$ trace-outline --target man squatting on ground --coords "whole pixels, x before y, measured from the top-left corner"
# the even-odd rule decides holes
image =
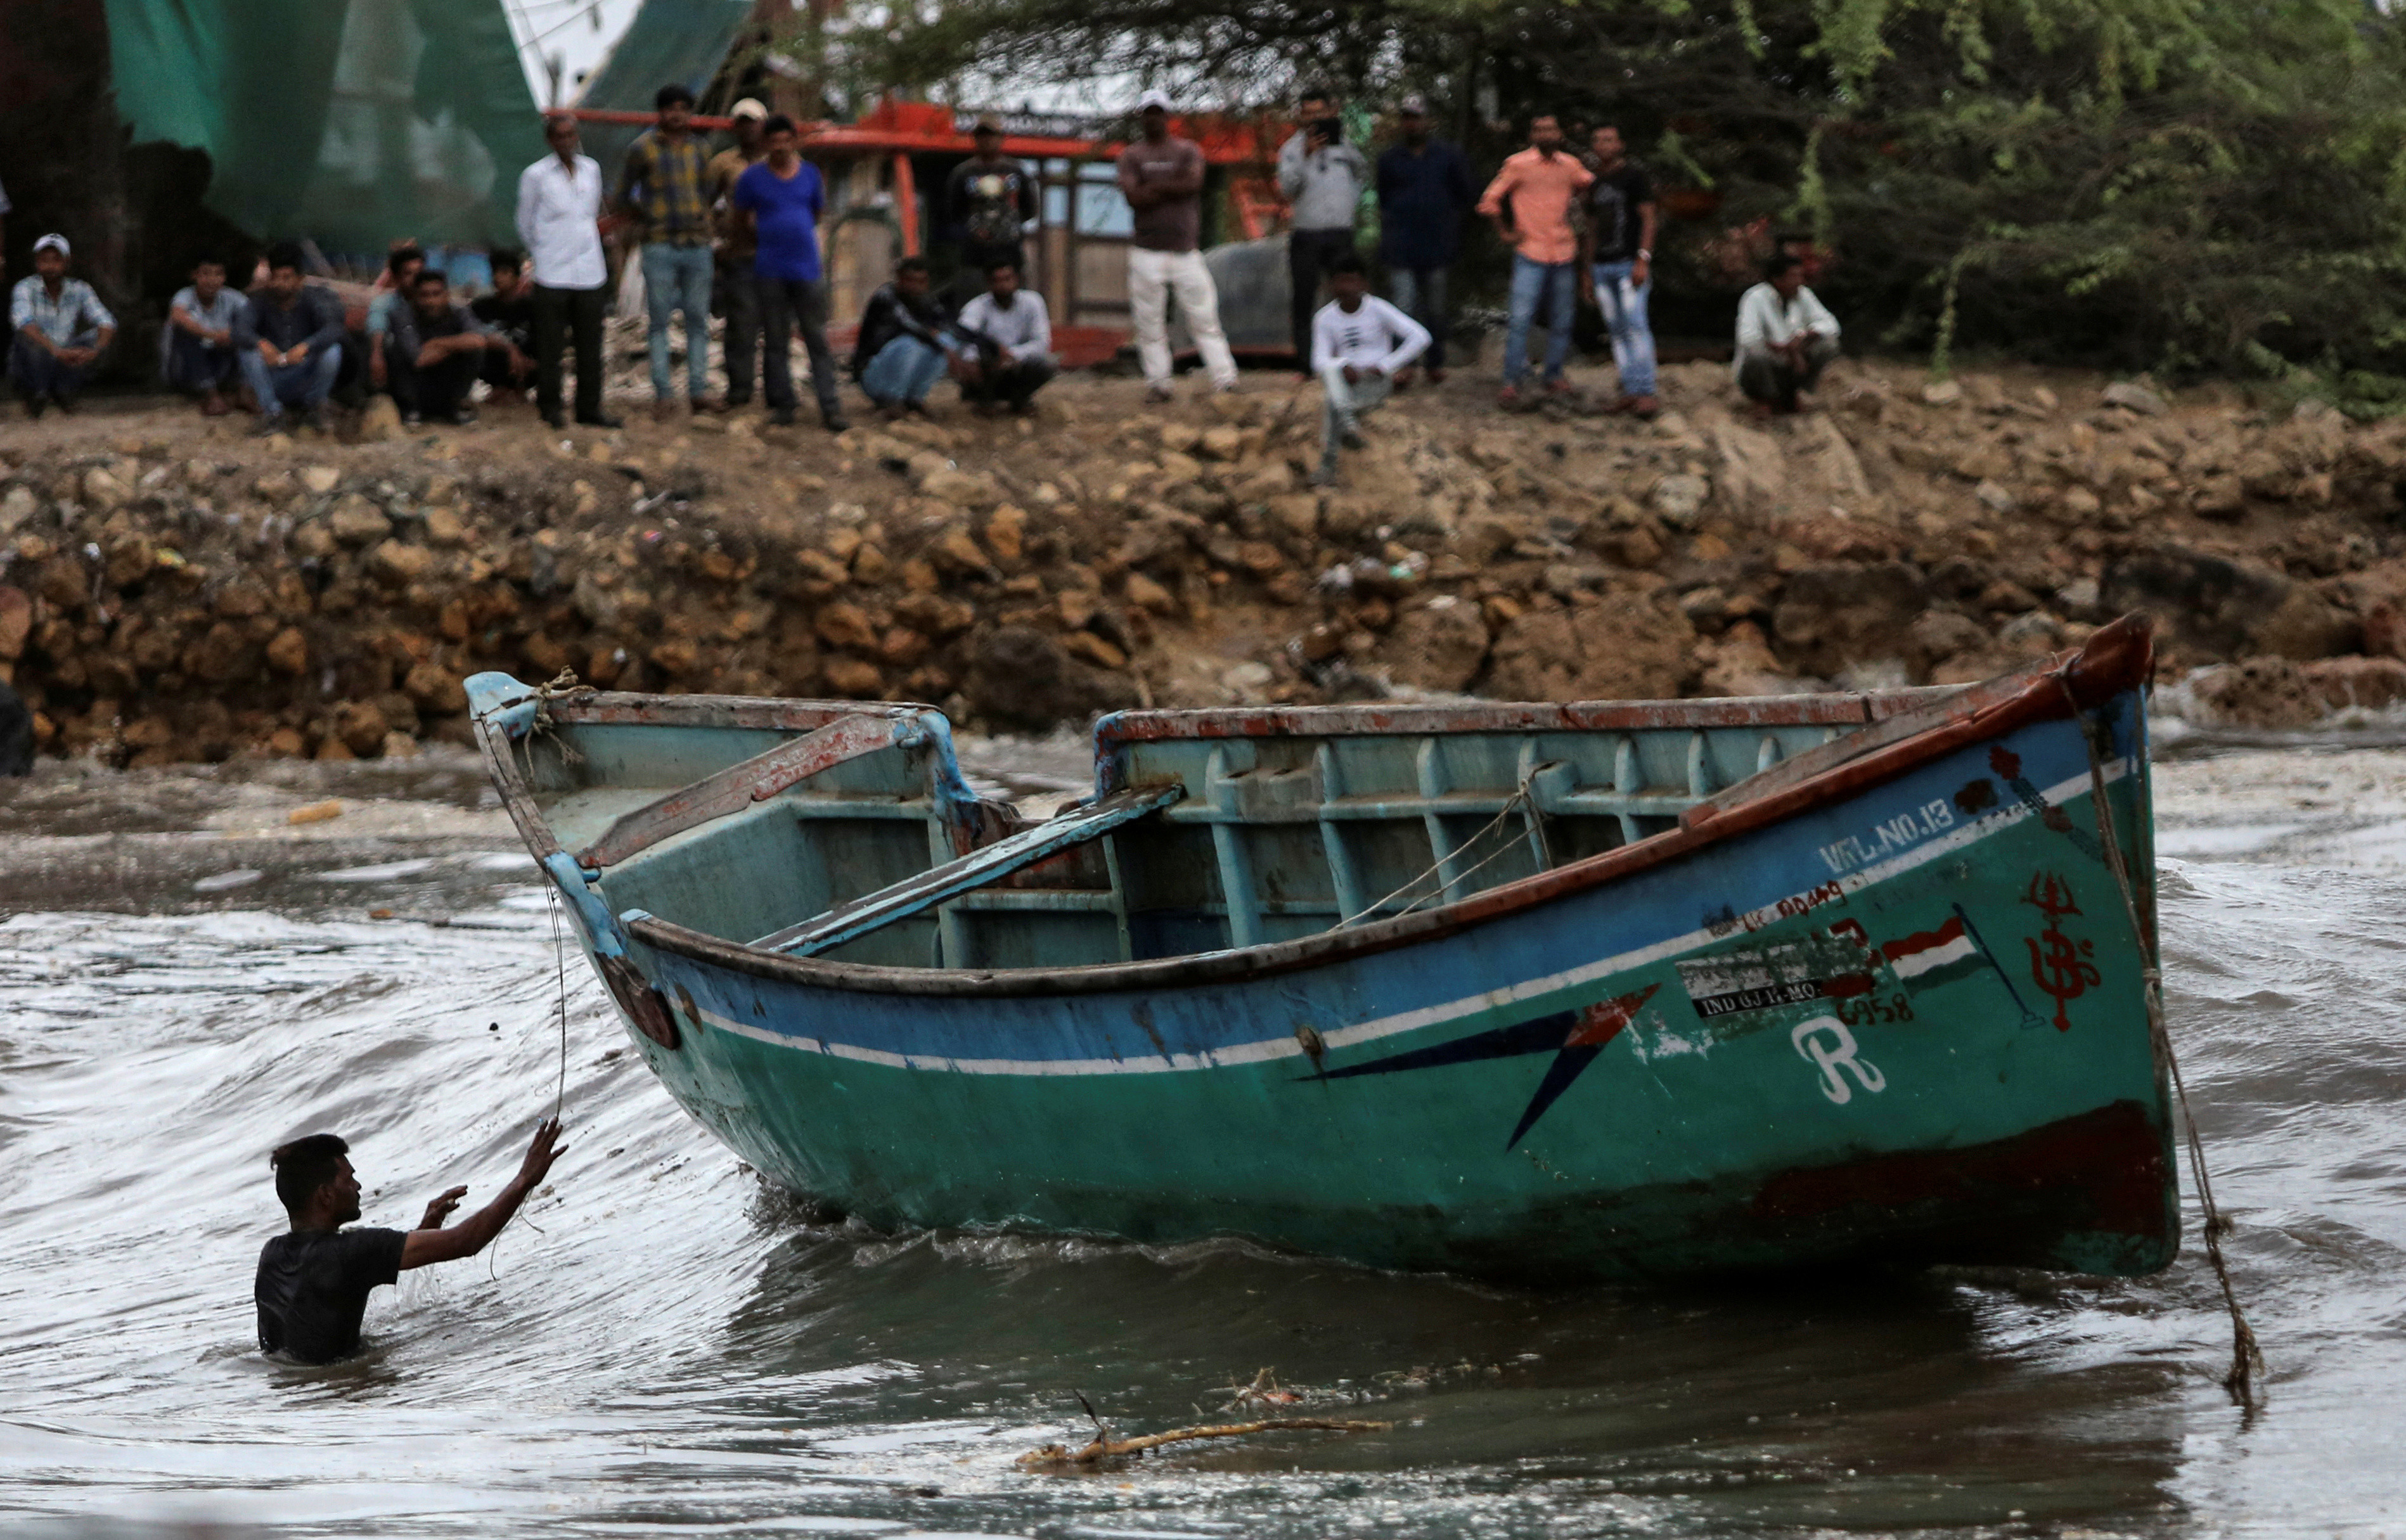
[[[224,261],[216,256],[204,256],[191,268],[191,283],[174,294],[161,341],[162,377],[168,388],[196,397],[205,417],[224,416],[232,409],[226,394],[237,378],[238,361],[234,336],[248,300],[227,287]]]
[[[415,276],[408,302],[394,318],[388,334],[389,385],[405,425],[430,420],[465,426],[477,417],[470,403],[470,388],[484,372],[488,352],[510,346],[451,296],[445,273],[423,268]]]
[[[1734,379],[1759,417],[1798,411],[1798,392],[1813,390],[1823,369],[1839,356],[1840,323],[1804,284],[1803,263],[1796,256],[1782,252],[1765,264],[1765,280],[1750,288],[1741,298],[1735,332]]]
[[[291,1222],[289,1233],[270,1238],[262,1250],[254,1286],[260,1348],[307,1363],[327,1363],[359,1352],[364,1306],[373,1288],[395,1283],[399,1272],[473,1256],[491,1241],[545,1180],[559,1153],[558,1120],[539,1124],[517,1175],[492,1201],[458,1225],[442,1227],[468,1188],[453,1186],[430,1203],[418,1228],[410,1231],[340,1228],[360,1217],[361,1188],[342,1138],[330,1133],[306,1136],[278,1148],[272,1156],[276,1192]]]
[[[106,349],[116,332],[116,321],[87,282],[67,276],[71,249],[64,236],[53,233],[37,238],[34,250],[35,273],[14,285],[10,306],[11,343],[8,374],[31,417],[38,417],[50,403],[71,413],[97,359]]]
[[[1276,167],[1277,183],[1292,207],[1288,247],[1291,296],[1291,335],[1297,360],[1308,360],[1321,286],[1339,258],[1356,249],[1355,227],[1361,197],[1370,179],[1370,167],[1359,149],[1345,141],[1335,95],[1323,86],[1305,90],[1299,100],[1296,131],[1281,146]]]
[[[1171,400],[1172,358],[1168,338],[1168,304],[1172,292],[1216,391],[1236,389],[1238,372],[1219,319],[1215,282],[1199,249],[1200,201],[1207,163],[1199,146],[1168,133],[1168,98],[1158,91],[1147,91],[1139,100],[1139,136],[1118,158],[1117,181],[1134,214],[1129,258],[1129,304],[1150,402]]]
[[[270,247],[266,257],[268,275],[264,287],[250,299],[235,336],[243,376],[262,413],[254,432],[262,436],[284,431],[287,407],[301,408],[310,426],[322,432],[330,431],[327,402],[341,370],[346,320],[340,304],[330,290],[305,284],[302,271],[303,254],[297,243],[286,241]]]
[[[953,320],[941,300],[932,292],[930,267],[923,257],[905,257],[897,265],[893,278],[871,293],[859,322],[850,367],[862,389],[889,420],[906,412],[926,414],[926,397],[951,368],[957,373],[963,346],[952,333]]]
[[[1340,447],[1360,448],[1359,416],[1385,403],[1393,390],[1394,374],[1416,360],[1432,341],[1428,330],[1391,304],[1369,295],[1366,265],[1357,254],[1338,257],[1330,276],[1336,298],[1315,315],[1309,359],[1323,389],[1323,447],[1313,483],[1322,487],[1334,483]]]
[[[965,360],[959,373],[962,396],[984,411],[1001,405],[1023,415],[1031,408],[1033,395],[1056,374],[1047,304],[1041,294],[1023,288],[1017,263],[998,259],[986,270],[987,289],[966,304],[954,323],[956,333],[975,349],[974,357]]]

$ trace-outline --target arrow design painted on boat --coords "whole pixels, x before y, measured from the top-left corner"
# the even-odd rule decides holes
[[[1571,1011],[1555,1012],[1529,1021],[1307,1077],[1310,1081],[1328,1081],[1551,1053],[1554,1058],[1505,1147],[1508,1152],[1518,1143],[1661,987],[1650,983],[1645,989]]]

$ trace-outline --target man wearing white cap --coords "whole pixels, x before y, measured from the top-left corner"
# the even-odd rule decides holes
[[[43,234],[34,245],[35,275],[19,281],[12,290],[10,312],[12,337],[8,372],[30,417],[36,417],[54,401],[64,412],[72,412],[93,364],[115,335],[116,322],[86,281],[66,276],[71,247],[62,234]]]
[[[1218,318],[1216,287],[1199,248],[1200,204],[1206,163],[1198,145],[1168,134],[1168,99],[1159,91],[1148,91],[1139,101],[1140,137],[1122,153],[1117,165],[1118,182],[1134,213],[1128,293],[1149,401],[1169,401],[1172,362],[1167,333],[1168,301],[1173,292],[1216,389],[1233,390],[1238,381],[1235,362]]]
[[[754,271],[755,246],[749,224],[732,206],[731,192],[739,177],[766,154],[762,126],[770,115],[763,102],[749,97],[737,101],[729,110],[737,144],[714,155],[706,169],[709,194],[719,230],[715,292],[720,297],[725,319],[722,350],[728,384],[722,402],[730,410],[746,404],[752,400],[757,369],[757,348],[761,332],[761,308]]]

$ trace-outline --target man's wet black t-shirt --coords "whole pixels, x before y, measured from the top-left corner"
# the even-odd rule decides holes
[[[262,1350],[280,1351],[304,1363],[326,1363],[357,1352],[366,1298],[373,1288],[396,1282],[405,1240],[405,1233],[386,1229],[359,1229],[334,1232],[294,1232],[274,1236],[262,1249],[254,1287]]]

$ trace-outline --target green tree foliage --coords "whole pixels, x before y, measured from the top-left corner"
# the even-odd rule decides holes
[[[1502,124],[1538,110],[1621,126],[1664,182],[1694,192],[1681,206],[1703,216],[1671,233],[1658,306],[1678,319],[1725,308],[1727,276],[1701,256],[1724,232],[1760,219],[1813,231],[1835,256],[1820,289],[1861,336],[1922,349],[1947,341],[2030,357],[2177,370],[2395,369],[2406,327],[2406,53],[2396,24],[2350,0],[933,0],[842,40],[856,67],[900,84],[982,76],[1009,96],[1017,83],[1124,74],[1229,100],[1275,101],[1299,78],[1331,78],[1356,92],[1427,91],[1477,151],[1496,157],[1511,147]]]

